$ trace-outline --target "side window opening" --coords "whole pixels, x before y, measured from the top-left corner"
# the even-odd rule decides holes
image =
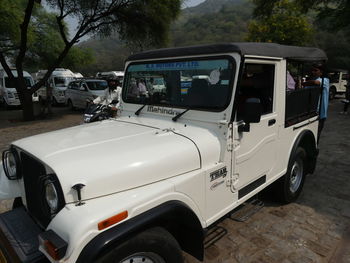
[[[301,122],[314,116],[318,115],[318,108],[321,91],[321,88],[318,86],[310,86],[306,88],[302,86],[302,82],[311,78],[309,74],[313,63],[305,61],[287,61],[286,95],[285,108],[285,128]],[[288,77],[288,71],[293,78],[295,82],[295,87],[291,89],[289,84]],[[337,74],[331,74],[330,77],[332,79],[339,79],[339,73]]]
[[[274,85],[275,75],[275,65],[269,64],[246,64],[243,73],[240,85],[238,90],[239,94],[238,99],[237,120],[242,120],[244,111],[244,104],[247,99],[252,98],[258,98],[262,105],[263,110],[262,114],[265,115],[273,112]]]

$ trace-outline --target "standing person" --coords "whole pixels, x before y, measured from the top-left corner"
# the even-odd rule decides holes
[[[134,86],[132,82],[132,92],[131,92],[133,97],[138,98],[144,99],[148,94],[147,89],[145,83],[143,79],[137,79],[136,82],[136,86],[135,84]]]
[[[296,84],[296,83],[294,79],[290,73],[288,69],[287,72],[287,91],[290,91],[295,90]]]
[[[323,129],[325,121],[326,121],[327,117],[328,106],[329,98],[329,79],[324,76],[324,68],[323,64],[314,64],[311,71],[312,75],[312,79],[304,82],[301,84],[305,87],[316,86],[322,87],[322,93],[321,100],[319,108],[319,118],[318,135],[317,142],[319,142],[320,135]]]

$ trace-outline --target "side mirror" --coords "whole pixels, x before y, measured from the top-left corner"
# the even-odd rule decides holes
[[[250,98],[245,101],[243,115],[243,123],[238,127],[238,131],[241,132],[249,132],[250,130],[250,123],[259,123],[261,118],[262,112],[262,106],[261,102],[259,98]]]
[[[262,112],[262,105],[260,99],[256,98],[251,98],[247,99],[244,105],[244,112],[243,119],[245,123],[259,123],[261,118]]]

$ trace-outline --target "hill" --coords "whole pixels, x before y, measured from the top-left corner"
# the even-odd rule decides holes
[[[219,42],[242,41],[245,35],[247,22],[249,21],[253,6],[246,0],[207,0],[197,6],[183,9],[182,13],[173,26],[170,35],[171,40],[168,47],[177,46],[181,46]],[[82,65],[82,67],[76,70],[84,73],[90,75],[100,71],[120,70],[123,69],[125,59],[132,53],[131,49],[126,47],[118,38],[117,33],[108,38],[103,39],[96,37],[83,42],[78,46],[91,49],[95,55],[95,62],[88,66]]]
[[[235,42],[244,41],[247,33],[247,26],[252,18],[252,12],[254,7],[251,0],[207,0],[197,6],[183,9],[182,13],[178,19],[173,25],[170,33],[171,39],[168,47],[177,46],[183,46],[224,42]],[[123,43],[119,40],[117,34],[105,39],[94,38],[80,44],[81,47],[87,47],[94,51],[95,57],[95,62],[88,66],[82,65],[82,67],[74,70],[82,72],[86,74],[94,74],[98,71],[123,70],[124,66],[124,60],[134,51]],[[316,33],[313,41],[308,45],[320,47],[325,50],[329,58],[328,66],[335,68],[350,68],[350,47],[348,44],[350,29],[337,32],[327,32],[319,26],[314,24]],[[312,14],[309,19],[313,21]]]
[[[243,0],[208,0],[196,6],[187,8],[183,10],[183,14],[184,16],[189,15],[201,15],[211,13],[215,13],[220,11],[224,5],[229,4],[241,4],[247,1]]]
[[[194,8],[187,8],[190,10],[184,10],[184,16],[188,17],[183,20],[179,20],[174,26],[172,32],[172,46],[182,46],[213,43],[224,42],[234,42],[243,41],[247,32],[247,25],[251,17],[253,6],[250,2],[242,0],[207,0],[207,1]],[[217,2],[217,6],[212,6]],[[210,10],[213,12],[208,12]]]

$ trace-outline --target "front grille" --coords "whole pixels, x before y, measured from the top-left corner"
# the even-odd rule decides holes
[[[45,192],[44,194],[46,180],[50,177],[50,180],[54,182],[59,198],[59,210],[63,208],[65,204],[61,187],[56,176],[52,174],[48,175],[45,168],[43,164],[27,154],[21,151],[21,157],[23,177],[25,189],[27,208],[29,213],[37,222],[42,228],[46,228],[54,215],[47,204],[45,198]]]

